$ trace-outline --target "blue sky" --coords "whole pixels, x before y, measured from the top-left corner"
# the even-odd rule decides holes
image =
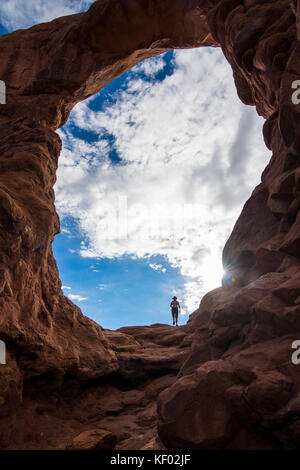
[[[95,96],[75,107],[67,124],[59,131],[63,144],[55,189],[57,209],[61,219],[62,233],[56,237],[53,247],[65,293],[89,316],[106,328],[115,329],[121,326],[170,322],[169,302],[175,293],[183,306],[179,324],[185,323],[205,292],[221,284],[221,251],[237,217],[255,185],[259,183],[261,173],[270,157],[261,137],[262,122],[253,108],[243,105],[237,98],[230,68],[219,50],[208,48],[203,50],[174,51],[144,62],[120,77]],[[91,1],[42,0],[30,1],[8,0],[5,7],[0,5],[0,33],[83,10]]]
[[[85,314],[91,317],[105,327],[113,329],[126,325],[161,323],[170,323],[170,312],[169,305],[172,295],[180,296],[184,291],[184,279],[177,267],[172,267],[165,256],[157,254],[141,258],[129,253],[112,258],[102,257],[84,257],[79,254],[85,241],[85,233],[81,231],[78,221],[73,217],[66,215],[62,220],[62,233],[56,237],[53,247],[55,256],[59,265],[60,272],[65,294],[81,307]],[[93,99],[89,102],[89,108],[97,112],[116,102],[118,93],[123,89],[127,89],[129,83],[137,75],[150,83],[154,80],[163,81],[165,77],[172,74],[172,67],[173,50],[164,55],[165,66],[149,77],[143,70],[126,73],[110,84]],[[70,131],[73,136],[90,144],[98,140],[98,134],[90,130],[86,130],[78,127],[72,121],[61,130]],[[108,143],[107,156],[112,165],[127,165],[122,161],[116,148],[114,135],[103,132],[100,137]],[[187,315],[181,315],[179,323],[186,323]],[[96,153],[89,161],[98,160],[100,156]]]

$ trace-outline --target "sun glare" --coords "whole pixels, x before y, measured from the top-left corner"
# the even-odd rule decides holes
[[[221,258],[220,256],[207,256],[203,264],[203,274],[204,272],[203,281],[203,287],[207,292],[217,287],[221,286],[222,282],[222,277],[224,273]]]

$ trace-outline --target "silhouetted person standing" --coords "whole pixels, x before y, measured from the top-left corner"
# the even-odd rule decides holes
[[[170,304],[171,310],[172,310],[173,324],[174,325],[178,326],[178,314],[180,307],[180,305],[178,301],[176,296],[174,296],[173,299]]]

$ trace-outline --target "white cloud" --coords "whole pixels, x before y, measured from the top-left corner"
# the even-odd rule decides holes
[[[153,77],[160,71],[165,67],[165,63],[163,59],[159,56],[159,57],[155,58],[150,61],[148,60],[144,61],[136,67],[136,72],[142,72],[146,75],[150,77]]]
[[[76,105],[69,123],[82,129],[93,132],[99,136],[95,143],[84,142],[72,134],[69,125],[60,132],[64,145],[60,161],[56,189],[56,202],[60,215],[76,216],[86,240],[81,246],[80,255],[87,257],[120,257],[126,254],[138,259],[162,254],[172,266],[178,268],[186,281],[182,295],[184,308],[190,313],[197,306],[204,293],[220,284],[222,272],[221,251],[244,204],[256,184],[260,183],[260,175],[271,155],[264,146],[261,131],[263,120],[256,115],[255,109],[242,104],[237,97],[230,68],[219,50],[213,49],[176,51],[174,61],[174,72],[162,81],[151,82],[131,73],[128,86],[115,94],[115,102],[101,111],[91,110],[87,102]],[[114,148],[122,160],[119,165],[112,165],[109,156],[110,147],[105,137],[106,132],[114,137]]]
[[[149,267],[150,267],[154,270],[159,271],[166,272],[166,268],[164,268],[161,264],[149,263]]]
[[[162,269],[162,265],[161,264],[157,264],[151,263],[148,265],[154,270],[160,270]]]
[[[9,31],[22,28],[26,28],[39,23],[46,22],[59,17],[76,13],[87,10],[94,0],[36,0],[32,1],[16,0],[9,0],[0,3],[0,16],[1,22]]]
[[[65,295],[68,295],[69,298],[74,301],[80,302],[84,301],[88,299],[88,297],[82,297],[81,295],[68,293]],[[68,286],[62,286],[62,289],[67,291],[72,289],[72,287]]]
[[[108,284],[99,284],[98,287],[99,290],[105,290],[109,288],[111,286]]]
[[[84,301],[88,299],[88,297],[82,297],[81,295],[75,294],[68,294],[68,297],[72,300],[80,302]]]

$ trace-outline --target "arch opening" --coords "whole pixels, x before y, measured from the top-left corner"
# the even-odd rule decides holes
[[[190,313],[197,309],[202,296],[222,283],[222,249],[243,206],[254,186],[259,183],[261,173],[270,157],[261,135],[262,119],[258,117],[254,108],[243,105],[238,99],[232,77],[232,73],[220,50],[207,48],[186,51],[171,51],[141,63],[103,89],[100,93],[75,107],[67,124],[58,132],[63,142],[56,186],[56,206],[62,220],[62,232],[54,243],[54,253],[59,265],[65,294],[81,307],[83,312],[106,328],[115,329],[123,326],[170,322],[169,300],[175,293],[182,302],[181,324],[186,322]]]

